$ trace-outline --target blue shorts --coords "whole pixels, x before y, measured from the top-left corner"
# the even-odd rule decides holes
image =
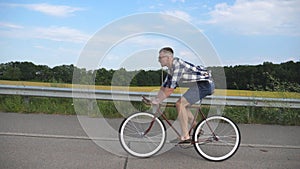
[[[199,101],[200,101],[205,97],[208,95],[209,95],[213,94],[215,87],[215,86],[213,82],[204,81],[201,81],[192,83],[191,84],[189,88],[183,95],[183,96],[190,104],[190,105],[194,104]]]

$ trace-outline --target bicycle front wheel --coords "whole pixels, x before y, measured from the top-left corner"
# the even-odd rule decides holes
[[[119,132],[119,139],[122,146],[125,150],[127,152],[133,156],[142,158],[149,157],[157,153],[163,146],[165,142],[166,138],[165,128],[164,124],[161,120],[150,113],[144,112],[139,112],[130,116],[123,121],[120,127]]]
[[[229,119],[225,117],[221,116],[213,116],[203,120],[197,125],[194,132],[193,139],[195,142],[194,146],[197,152],[204,158],[211,161],[222,161],[227,159],[231,157],[236,152],[239,147],[240,143],[240,132],[236,124]]]

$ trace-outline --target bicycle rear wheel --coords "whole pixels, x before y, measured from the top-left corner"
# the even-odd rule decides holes
[[[221,116],[212,116],[200,122],[196,127],[194,132],[193,139],[195,142],[194,146],[197,152],[204,158],[211,161],[222,161],[227,159],[231,157],[236,152],[239,147],[240,143],[240,132],[236,124],[229,119],[225,117]]]
[[[164,124],[161,120],[150,113],[144,112],[139,112],[130,116],[123,121],[120,127],[119,132],[119,139],[122,146],[125,150],[127,152],[133,156],[142,158],[149,157],[157,153],[163,146],[165,142],[166,138],[165,128]]]

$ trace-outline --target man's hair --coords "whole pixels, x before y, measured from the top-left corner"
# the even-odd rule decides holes
[[[171,53],[173,56],[174,53],[172,48],[170,47],[165,47],[161,49],[160,49],[159,53],[163,52],[166,53]]]

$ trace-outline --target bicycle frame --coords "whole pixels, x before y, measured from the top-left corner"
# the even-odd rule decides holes
[[[179,132],[172,124],[167,118],[164,114],[160,109],[161,106],[159,105],[156,112],[154,117],[151,122],[149,127],[145,131],[143,134],[145,136],[151,129],[153,125],[155,118],[157,118],[162,117],[173,130],[178,136],[180,138],[181,136]],[[199,113],[200,111],[200,115],[201,113],[203,119],[206,120],[206,116],[204,114],[201,110],[201,109],[200,107],[196,113],[195,112],[194,118],[192,124],[198,120],[197,119]],[[213,133],[214,139],[218,140],[218,138],[216,137],[214,132],[209,124],[207,123],[209,130]],[[191,126],[189,130],[189,135],[191,135],[192,130],[194,126],[192,125]]]

